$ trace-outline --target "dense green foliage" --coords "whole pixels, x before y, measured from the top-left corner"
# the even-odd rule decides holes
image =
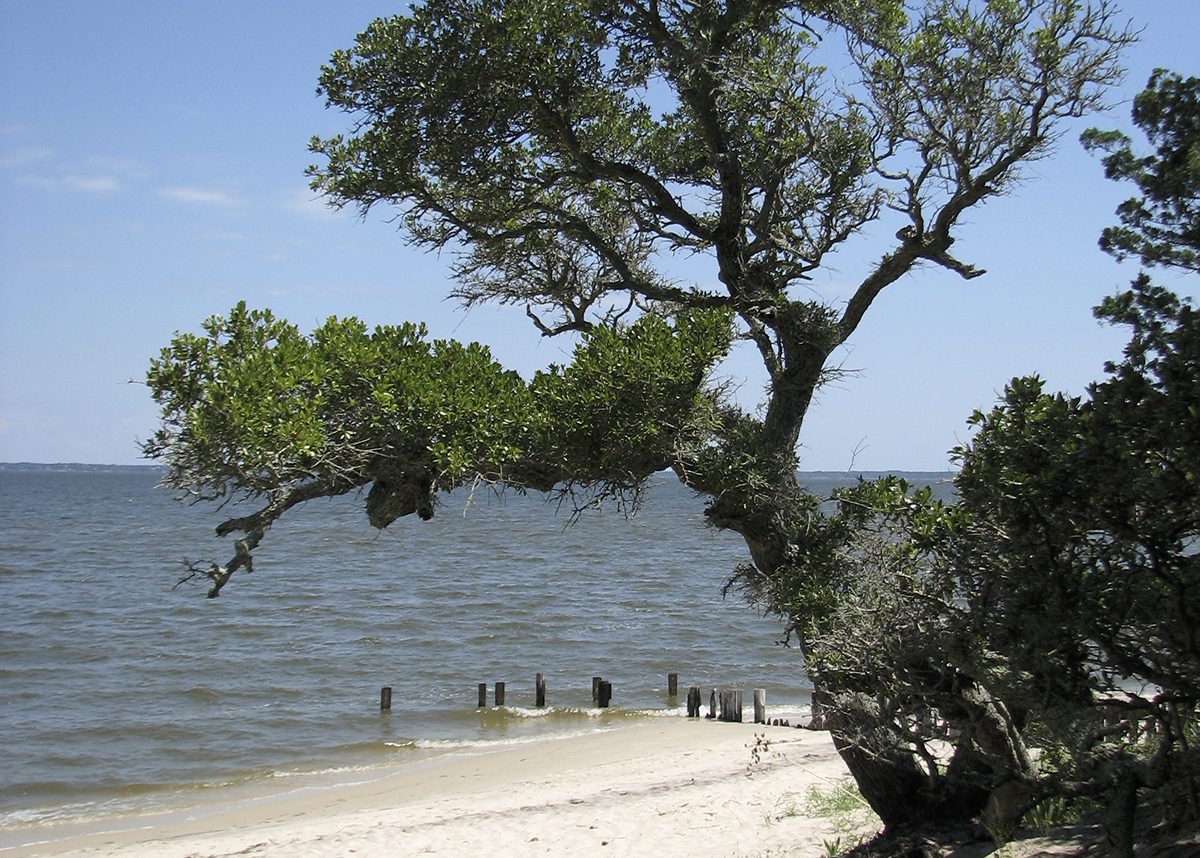
[[[957,802],[974,790],[987,799],[985,816],[998,834],[1010,832],[1022,815],[1050,799],[1089,797],[1110,806],[1113,836],[1128,845],[1134,796],[1144,786],[1160,791],[1176,817],[1195,814],[1200,694],[1200,312],[1144,279],[1097,308],[1097,316],[1133,332],[1123,358],[1081,398],[1047,393],[1038,377],[1013,379],[995,408],[974,414],[975,437],[959,450],[958,502],[946,505],[892,477],[839,493],[838,508],[819,531],[837,557],[825,566],[824,601],[805,605],[811,669],[822,676],[834,711],[858,711],[856,747],[896,758],[897,781],[924,790],[934,805]],[[938,752],[938,741],[949,734],[951,755]]]
[[[443,340],[427,341],[424,326],[409,324],[369,329],[357,319],[331,319],[307,336],[267,311],[249,311],[243,302],[227,316],[208,319],[202,335],[180,334],[152,365],[148,381],[165,421],[147,451],[167,458],[174,469],[172,482],[202,497],[220,497],[233,490],[264,494],[291,482],[318,479],[361,478],[390,467],[426,471],[435,488],[447,490],[475,477],[549,489],[560,481],[634,483],[645,474],[669,466],[678,432],[703,398],[701,390],[709,368],[728,348],[727,320],[719,311],[682,317],[675,326],[649,315],[621,332],[600,328],[586,336],[569,365],[539,372],[530,383],[496,363],[485,346]]]
[[[402,515],[432,516],[436,493],[475,479],[549,491],[581,488],[598,496],[633,493],[648,474],[672,466],[685,439],[713,407],[704,389],[708,370],[729,346],[729,317],[717,310],[681,315],[673,326],[658,316],[645,316],[621,331],[600,327],[585,335],[570,364],[540,372],[529,382],[497,365],[483,345],[427,339],[423,326],[408,324],[370,329],[356,319],[331,319],[307,336],[267,311],[253,311],[240,304],[227,315],[207,320],[203,334],[179,334],[152,364],[147,382],[163,413],[163,425],[144,449],[170,466],[166,484],[195,498],[266,497],[265,507],[253,515],[224,522],[218,532],[242,531],[257,538],[289,507],[314,497],[342,494],[372,482],[366,508],[373,524],[383,528]]]
[[[1132,290],[1105,302],[1098,310],[1100,318],[1131,327],[1133,336],[1122,361],[1108,365],[1109,377],[1091,387],[1085,399],[1045,394],[1038,379],[1016,379],[1006,391],[1002,405],[973,419],[979,430],[974,443],[962,451],[962,469],[957,482],[964,506],[993,532],[967,566],[982,575],[989,571],[987,598],[976,608],[985,621],[989,639],[1004,641],[1010,669],[1026,674],[1028,695],[1076,700],[1102,680],[1096,672],[1144,681],[1163,691],[1162,701],[1200,702],[1200,317],[1194,308],[1142,277]]]
[[[1186,77],[1161,69],[1153,73],[1145,90],[1134,100],[1133,119],[1155,148],[1153,154],[1140,157],[1133,153],[1130,139],[1120,132],[1091,130],[1083,136],[1085,147],[1109,152],[1103,161],[1108,178],[1135,182],[1142,195],[1125,201],[1117,210],[1122,225],[1106,228],[1101,239],[1101,247],[1119,257],[1135,256],[1146,265],[1166,265],[1200,271],[1200,78]]]

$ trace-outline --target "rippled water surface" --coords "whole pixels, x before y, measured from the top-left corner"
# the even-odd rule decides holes
[[[721,583],[746,552],[739,539],[704,528],[701,501],[666,476],[652,485],[645,508],[631,521],[614,511],[587,514],[573,526],[537,497],[448,498],[430,523],[404,518],[380,534],[366,523],[360,496],[311,503],[284,516],[256,552],[254,574],[238,574],[216,601],[191,584],[171,589],[182,574],[181,558],[225,561],[231,546],[211,535],[222,515],[207,507],[182,507],[156,487],[154,471],[128,472],[0,472],[0,825],[93,815],[162,802],[214,785],[387,763],[446,748],[599,728],[618,719],[678,713],[665,694],[667,673],[678,672],[682,699],[688,685],[766,687],[771,705],[800,705],[808,687],[797,654],[777,644],[779,625],[720,595]],[[477,709],[477,683],[507,682],[507,709]],[[614,683],[613,711],[592,709],[591,678],[599,674]],[[534,675],[546,674],[550,708],[533,709]],[[379,689],[393,686],[393,710],[379,712]]]

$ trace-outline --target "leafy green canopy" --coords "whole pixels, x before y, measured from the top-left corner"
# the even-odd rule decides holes
[[[178,334],[149,369],[148,385],[163,414],[163,425],[143,448],[147,456],[162,459],[171,467],[165,483],[195,499],[262,498],[266,503],[258,512],[220,524],[218,534],[243,531],[249,538],[238,551],[248,553],[278,516],[296,504],[315,497],[342,494],[371,483],[366,512],[378,528],[414,511],[426,519],[433,514],[434,495],[475,479],[543,490],[580,488],[591,498],[632,493],[651,472],[672,466],[680,440],[711,405],[703,390],[709,369],[729,348],[729,318],[719,310],[680,315],[673,325],[658,316],[645,316],[622,330],[598,328],[585,335],[570,363],[540,372],[529,382],[495,362],[485,346],[429,339],[421,324],[368,328],[357,319],[331,319],[307,336],[268,311],[250,310],[242,302],[227,315],[207,319],[202,334]]]
[[[459,296],[468,301],[498,300],[524,305],[544,334],[610,322],[628,306],[728,307],[760,352],[770,380],[767,409],[756,441],[776,456],[793,455],[800,427],[827,357],[850,336],[879,292],[922,263],[940,265],[971,278],[983,272],[951,256],[952,234],[965,210],[1011,187],[1021,164],[1046,152],[1064,120],[1098,106],[1104,87],[1119,77],[1116,55],[1131,37],[1114,26],[1112,5],[1051,0],[928,0],[824,0],[820,2],[625,0],[425,0],[403,15],[376,21],[323,68],[319,92],[353,119],[349,133],[311,141],[324,163],[310,168],[314,187],[340,206],[395,205],[407,236],[418,245],[449,249],[456,257]],[[806,286],[811,275],[866,225],[887,215],[897,219],[871,273],[834,307]],[[707,282],[686,285],[669,275],[672,259],[701,253],[714,264]]]
[[[712,301],[714,296],[679,288],[655,269],[656,252],[708,250],[718,243],[742,241],[746,229],[758,235],[754,253],[775,269],[760,287],[776,291],[803,276],[827,249],[878,210],[878,194],[862,185],[871,163],[873,133],[862,110],[842,101],[840,111],[822,101],[816,85],[821,70],[804,59],[816,43],[811,31],[787,23],[787,3],[640,5],[625,2],[434,0],[414,6],[409,16],[377,20],[359,37],[353,50],[336,52],[320,78],[328,102],[359,118],[353,135],[313,140],[312,147],[329,161],[313,171],[315,187],[337,202],[369,207],[380,201],[401,204],[406,231],[418,243],[440,246],[459,239],[470,245],[461,261],[464,297],[476,300],[511,288],[509,275],[518,271],[522,298],[575,319],[607,292],[627,290],[650,300]],[[836,2],[811,3],[799,16],[819,15],[878,33],[882,39],[897,31],[900,4]],[[756,222],[732,223],[721,198],[733,193],[738,214]],[[557,282],[567,272],[582,274],[583,282]]]

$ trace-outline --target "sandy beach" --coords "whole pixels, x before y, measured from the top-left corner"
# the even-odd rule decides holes
[[[47,855],[195,856],[241,855],[306,856],[460,855],[483,854],[670,856],[697,853],[730,856],[817,856],[826,854],[825,841],[848,840],[847,819],[814,811],[809,796],[813,789],[829,794],[849,777],[826,734],[780,727],[665,718],[590,734],[544,740],[477,753],[451,755],[421,764],[374,771],[358,783],[312,784],[285,792],[263,793],[175,814],[110,819],[86,828],[47,827],[4,831],[2,856]],[[853,815],[860,832],[875,830],[866,811]]]

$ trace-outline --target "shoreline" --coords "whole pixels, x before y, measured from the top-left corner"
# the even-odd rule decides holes
[[[358,781],[316,779],[282,790],[278,784],[240,798],[225,797],[191,810],[111,818],[84,824],[30,826],[3,831],[3,843],[25,843],[0,849],[0,856],[53,855],[192,856],[240,853],[255,855],[386,855],[401,851],[438,855],[517,848],[524,854],[580,854],[604,847],[613,855],[671,855],[701,849],[728,855],[821,855],[838,834],[834,820],[805,814],[805,799],[810,788],[826,791],[849,777],[827,734],[785,727],[665,718],[583,734],[460,753],[366,771]],[[874,831],[863,813],[866,835]]]

